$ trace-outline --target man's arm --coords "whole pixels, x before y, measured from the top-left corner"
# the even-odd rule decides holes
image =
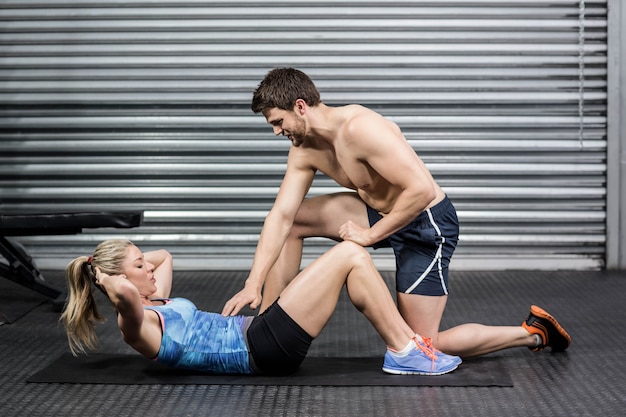
[[[352,120],[346,128],[347,139],[354,151],[355,157],[367,164],[391,186],[400,191],[396,196],[392,209],[380,220],[369,229],[364,229],[351,222],[344,224],[340,230],[340,236],[345,240],[351,240],[364,246],[368,246],[386,238],[409,223],[437,197],[437,186],[429,171],[406,140],[396,124],[381,117],[362,116]]]
[[[253,310],[260,305],[262,298],[261,291],[268,273],[278,258],[292,226],[297,212],[314,179],[315,171],[304,159],[299,149],[292,148],[289,155],[286,172],[272,208],[266,217],[255,253],[252,267],[243,289],[229,300],[225,305],[222,312],[223,315],[235,315],[248,304]]]

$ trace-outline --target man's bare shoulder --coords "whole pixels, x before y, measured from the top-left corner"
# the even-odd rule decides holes
[[[318,170],[323,164],[324,160],[328,159],[327,150],[318,148],[313,146],[298,146],[300,147],[291,146],[288,156],[288,164],[298,170]]]
[[[369,108],[362,105],[356,104],[350,104],[340,108],[344,117],[348,120],[355,118],[364,117],[369,117],[376,116],[380,117],[380,114],[373,110]]]
[[[342,127],[340,137],[341,140],[350,142],[354,140],[361,140],[365,137],[377,136],[376,137],[391,135],[395,136],[401,134],[400,130],[396,124],[379,113],[366,107],[359,105],[350,105],[351,108],[346,110],[345,116],[345,120]]]

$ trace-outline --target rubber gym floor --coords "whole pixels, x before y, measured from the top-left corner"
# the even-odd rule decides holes
[[[492,325],[519,325],[525,319],[532,304],[539,305],[555,316],[572,337],[572,346],[564,353],[532,352],[525,348],[515,348],[490,354],[500,357],[513,382],[513,387],[405,387],[363,386],[345,387],[311,386],[144,385],[68,384],[28,383],[26,379],[69,349],[59,320],[59,312],[48,299],[5,279],[0,279],[0,311],[14,316],[0,327],[0,415],[5,416],[208,416],[491,416],[622,416],[626,407],[626,301],[626,272],[570,271],[538,272],[520,271],[486,272],[450,272],[451,293],[442,323],[442,330],[468,321]],[[310,356],[381,356],[381,365],[385,346],[369,324],[342,294],[336,314],[311,347]],[[175,271],[173,295],[191,298],[201,308],[218,312],[226,300],[242,287],[246,272],[209,272]],[[121,340],[112,309],[104,302],[99,305],[109,320],[97,328],[103,353],[133,353]],[[42,271],[47,281],[64,287],[63,271]],[[383,273],[390,287],[393,279],[392,273]]]

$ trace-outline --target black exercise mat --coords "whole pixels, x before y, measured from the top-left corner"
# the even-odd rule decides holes
[[[457,370],[445,375],[436,376],[402,375],[389,375],[381,372],[383,357],[351,358],[335,358],[307,357],[298,372],[289,376],[267,376],[217,375],[168,368],[135,354],[91,354],[87,356],[73,357],[70,353],[65,353],[47,367],[28,378],[26,382],[41,383],[119,384],[160,384],[183,385],[191,384],[204,385],[260,385],[295,386],[453,386],[457,387],[470,386],[490,386],[511,387],[513,384],[499,357],[487,357],[464,361]]]

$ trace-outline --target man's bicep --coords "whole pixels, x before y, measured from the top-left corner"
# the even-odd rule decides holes
[[[385,123],[377,130],[372,128],[363,132],[361,143],[363,148],[361,150],[361,158],[379,175],[389,183],[402,188],[409,187],[426,174],[423,164],[411,146],[406,140],[395,124],[389,124]]]

